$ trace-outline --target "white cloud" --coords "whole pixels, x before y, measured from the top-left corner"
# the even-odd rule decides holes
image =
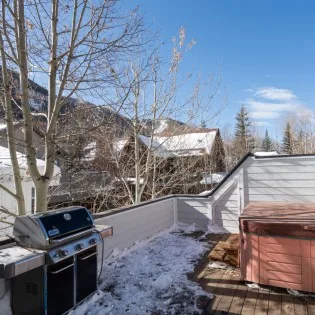
[[[254,95],[259,98],[265,99],[268,100],[273,100],[281,102],[284,101],[288,101],[297,100],[298,98],[291,90],[272,87],[263,87],[257,89]]]
[[[248,114],[254,119],[275,119],[279,117],[281,113],[273,111],[252,111]]]
[[[249,89],[245,90],[245,91],[249,97],[241,103],[246,105],[248,109],[249,114],[254,121],[253,121],[256,126],[266,126],[271,125],[270,121],[280,118],[284,115],[288,113],[297,113],[301,111],[305,111],[307,108],[300,100],[298,96],[291,90],[273,87],[261,87],[254,89]]]
[[[259,127],[262,126],[269,126],[272,124],[270,122],[264,121],[255,121],[254,124],[255,125]]]
[[[250,110],[255,111],[266,111],[287,112],[293,112],[298,110],[302,106],[300,103],[290,102],[281,103],[267,102],[257,101],[253,99],[249,99],[246,101],[246,105],[250,107]]]

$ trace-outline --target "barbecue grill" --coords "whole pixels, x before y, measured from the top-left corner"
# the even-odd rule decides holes
[[[18,217],[15,220],[13,232],[17,246],[0,251],[0,274],[6,278],[12,278],[12,309],[14,314],[35,314],[56,315],[65,314],[77,304],[87,298],[97,290],[97,246],[103,243],[104,238],[112,235],[112,228],[107,226],[95,226],[94,221],[89,211],[82,207],[68,207],[45,213]]]

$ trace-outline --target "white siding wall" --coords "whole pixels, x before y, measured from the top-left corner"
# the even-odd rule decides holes
[[[206,198],[181,197],[180,197],[177,197],[177,218],[178,222],[188,224],[196,224],[204,230],[208,229],[207,228],[208,224],[212,222],[212,207],[210,199]]]
[[[277,201],[300,202],[315,202],[315,156],[299,156],[297,157],[285,157],[259,158],[249,157],[228,179],[213,195],[213,220],[216,225],[223,227],[229,232],[238,233],[238,218],[241,211],[250,201]]]
[[[213,220],[214,224],[225,229],[227,232],[234,233],[238,233],[239,229],[238,218],[240,214],[240,210],[244,204],[243,189],[243,176],[244,168],[242,164],[223,184],[214,194],[212,197],[213,209]]]
[[[96,224],[103,225],[108,225],[113,227],[113,235],[111,238],[105,239],[105,243],[104,258],[107,258],[111,254],[114,249],[122,250],[131,246],[136,243],[154,235],[173,226],[174,225],[175,209],[175,198],[172,198],[141,206],[134,209],[123,212],[98,219],[96,219]]]
[[[244,196],[246,204],[251,201],[274,201],[315,202],[315,156],[305,156],[303,157],[287,157],[257,159],[252,158],[248,161],[245,169],[244,170]]]
[[[214,198],[213,208],[214,216],[214,221],[215,225],[219,226],[225,229],[229,232],[233,233],[237,233],[239,224],[238,223],[238,218],[240,214],[240,186],[238,181],[235,177],[233,181],[229,182],[230,186],[225,187],[223,195],[215,195]]]

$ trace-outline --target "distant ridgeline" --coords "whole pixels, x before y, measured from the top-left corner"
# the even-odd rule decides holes
[[[125,117],[117,113],[108,107],[104,106],[97,106],[89,102],[70,97],[60,111],[60,116],[66,116],[70,116],[79,109],[83,111],[88,111],[95,116],[97,121],[111,122],[115,125],[115,129],[122,133],[126,132],[130,127],[130,121]],[[30,105],[32,112],[39,113],[43,113],[47,112],[48,104],[48,90],[40,85],[29,79]],[[19,75],[17,72],[10,70],[11,92],[13,100],[12,101],[12,107],[15,121],[20,121],[23,117],[20,107],[21,102],[19,92]],[[45,118],[40,116],[34,116],[34,120],[41,125],[46,123]],[[0,121],[4,122],[5,114],[4,109],[0,103]],[[2,85],[2,75],[0,75],[0,88]],[[60,117],[60,123],[64,123],[64,118]],[[2,69],[0,65],[0,74]]]

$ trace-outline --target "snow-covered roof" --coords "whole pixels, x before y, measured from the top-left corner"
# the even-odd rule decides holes
[[[272,151],[268,152],[258,151],[259,152],[255,152],[254,155],[259,157],[260,156],[272,156],[279,155],[279,152],[277,151]]]
[[[153,137],[148,137],[141,135],[139,135],[139,138],[147,147],[152,149],[157,156],[165,157],[170,155],[170,154],[166,148],[164,147],[163,143],[160,143],[155,136]]]
[[[115,141],[114,142],[114,147],[117,152],[120,152],[124,147],[127,143],[128,142],[128,138],[124,138],[126,139],[122,139]]]
[[[210,154],[217,132],[218,131],[211,131],[209,132],[187,133],[179,135],[176,135],[168,137],[155,137],[156,141],[160,143],[167,151],[172,152],[173,155],[183,156],[196,155],[201,155],[205,153]]]
[[[3,130],[5,130],[7,127],[7,125],[5,124],[0,123],[0,131]]]
[[[12,174],[12,166],[10,157],[10,153],[9,149],[4,147],[0,146],[0,173],[3,174]],[[23,176],[27,175],[27,168],[28,170],[26,155],[19,152],[16,152],[20,170],[24,171],[22,175]],[[45,168],[45,161],[40,159],[36,159],[37,165],[40,172],[44,172]],[[54,170],[54,177],[60,175],[60,169],[59,167],[55,165]]]
[[[206,132],[194,132],[186,133],[178,135],[170,136],[156,136],[150,137],[142,135],[138,136],[141,141],[144,145],[152,150],[156,155],[161,157],[178,156],[196,156],[206,154],[204,153],[210,154],[213,146],[216,135],[218,130],[213,130]],[[115,142],[114,146],[118,153],[122,150],[127,143],[129,139],[123,139]]]

